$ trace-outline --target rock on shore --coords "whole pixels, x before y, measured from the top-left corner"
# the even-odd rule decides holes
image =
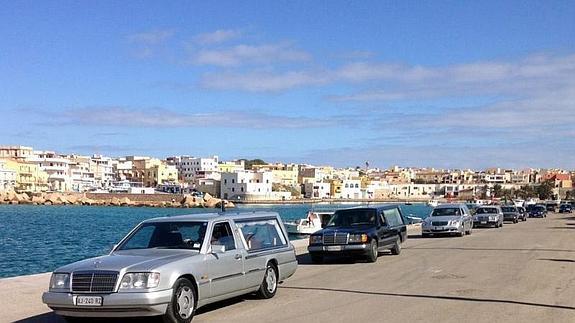
[[[13,191],[0,191],[0,204],[22,204],[45,205],[73,205],[96,206],[100,205],[105,206],[127,206],[150,207],[173,207],[196,208],[217,208],[221,207],[221,203],[225,203],[225,208],[231,208],[236,207],[232,202],[213,197],[209,194],[205,194],[203,198],[198,196],[184,195],[182,199],[177,201],[173,199],[170,201],[139,201],[141,200],[133,201],[128,197],[122,194],[123,197],[114,197],[106,199],[89,199],[86,194],[76,193],[41,193],[35,194],[21,193],[17,193]]]

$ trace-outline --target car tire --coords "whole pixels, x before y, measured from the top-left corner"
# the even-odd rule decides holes
[[[274,297],[277,291],[278,283],[278,272],[276,267],[273,263],[268,263],[266,267],[266,271],[263,280],[257,293],[260,298],[264,299],[268,299]]]
[[[191,322],[195,313],[197,295],[194,286],[190,280],[186,278],[179,278],[174,284],[172,299],[168,305],[166,312],[163,316],[163,321],[167,323],[187,323]]]
[[[467,235],[471,235],[472,234],[473,226],[474,225],[470,225],[468,232],[467,230]]]
[[[74,323],[81,322],[81,318],[79,317],[63,316],[64,321],[65,321],[69,323]]]
[[[310,253],[311,262],[315,264],[323,263],[324,259],[323,255],[319,253]]]
[[[371,263],[373,263],[377,261],[378,255],[378,242],[376,239],[372,239],[370,244],[369,249],[367,256],[367,261]]]
[[[393,256],[394,255],[399,255],[401,252],[401,238],[400,240],[399,236],[394,244],[394,245],[390,250]]]

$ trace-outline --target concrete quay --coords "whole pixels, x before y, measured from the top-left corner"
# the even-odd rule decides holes
[[[410,238],[404,245],[400,256],[382,254],[376,263],[329,260],[322,265],[311,264],[303,240],[296,243],[300,265],[295,275],[282,284],[276,296],[270,300],[261,300],[249,295],[207,306],[199,310],[193,322],[428,322],[575,322],[575,214],[550,214],[545,219],[533,219],[515,224],[507,223],[500,229],[474,229],[472,236],[460,237],[421,238],[417,227],[410,227]],[[0,322],[64,322],[41,303],[40,295],[48,286],[49,274],[0,279]],[[136,319],[129,322],[153,322],[148,319]],[[114,320],[101,320],[98,322],[114,322]]]

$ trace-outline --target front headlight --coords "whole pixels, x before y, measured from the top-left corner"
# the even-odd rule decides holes
[[[309,244],[321,244],[322,242],[322,236],[320,235],[311,235],[309,239]]]
[[[53,273],[51,277],[50,282],[49,291],[52,292],[69,292],[70,290],[70,274],[66,273]]]
[[[459,226],[460,222],[459,220],[452,220],[451,222],[450,220],[450,225],[453,226]]]
[[[495,221],[496,219],[496,217],[494,216],[489,216],[489,220],[491,221]]]
[[[127,273],[124,275],[120,284],[120,291],[125,290],[156,288],[159,284],[160,278],[160,274],[154,272],[152,273]]]
[[[368,237],[367,234],[351,234],[349,237],[349,242],[352,243],[365,243],[368,241]]]

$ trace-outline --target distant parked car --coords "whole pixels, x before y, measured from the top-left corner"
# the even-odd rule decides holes
[[[317,263],[323,262],[325,256],[365,256],[369,262],[376,262],[380,251],[389,249],[393,255],[398,255],[401,251],[401,243],[407,239],[407,230],[399,206],[395,205],[384,205],[386,206],[362,207],[340,210],[336,211],[324,229],[310,235],[308,249],[312,262]]]
[[[559,213],[572,213],[572,208],[571,204],[570,204],[564,203],[566,204],[561,204],[559,209]]]
[[[556,212],[557,208],[557,204],[554,202],[547,202],[545,206],[547,211],[554,212]]]
[[[431,235],[448,234],[457,234],[461,236],[472,233],[473,223],[473,219],[468,208],[465,204],[442,204],[434,208],[429,217],[426,218],[422,223],[422,236],[427,237]]]
[[[504,222],[505,221],[510,221],[514,223],[518,223],[520,217],[520,213],[517,207],[509,205],[505,206],[502,206],[501,209],[503,213]]]
[[[496,228],[498,227],[502,227],[504,218],[503,212],[499,206],[482,206],[477,209],[474,218],[474,226],[478,227],[483,226],[489,227],[491,226]]]
[[[547,210],[545,206],[543,205],[537,205],[533,207],[532,208],[529,214],[529,217],[533,218],[537,217],[538,218],[542,218],[546,217],[547,213]]]
[[[520,219],[523,221],[527,221],[527,219],[529,215],[528,211],[523,207],[519,207],[517,208],[518,210],[520,215]]]
[[[278,284],[289,277],[296,271],[297,265],[294,248],[291,244],[278,214],[274,212],[250,212],[250,213],[187,215],[152,219],[142,222],[114,247],[109,255],[84,260],[56,269],[52,275],[48,291],[42,295],[42,301],[58,314],[70,317],[114,317],[163,315],[166,322],[190,323],[196,309],[208,304],[248,293],[257,292],[261,298],[272,298],[276,293]]]

